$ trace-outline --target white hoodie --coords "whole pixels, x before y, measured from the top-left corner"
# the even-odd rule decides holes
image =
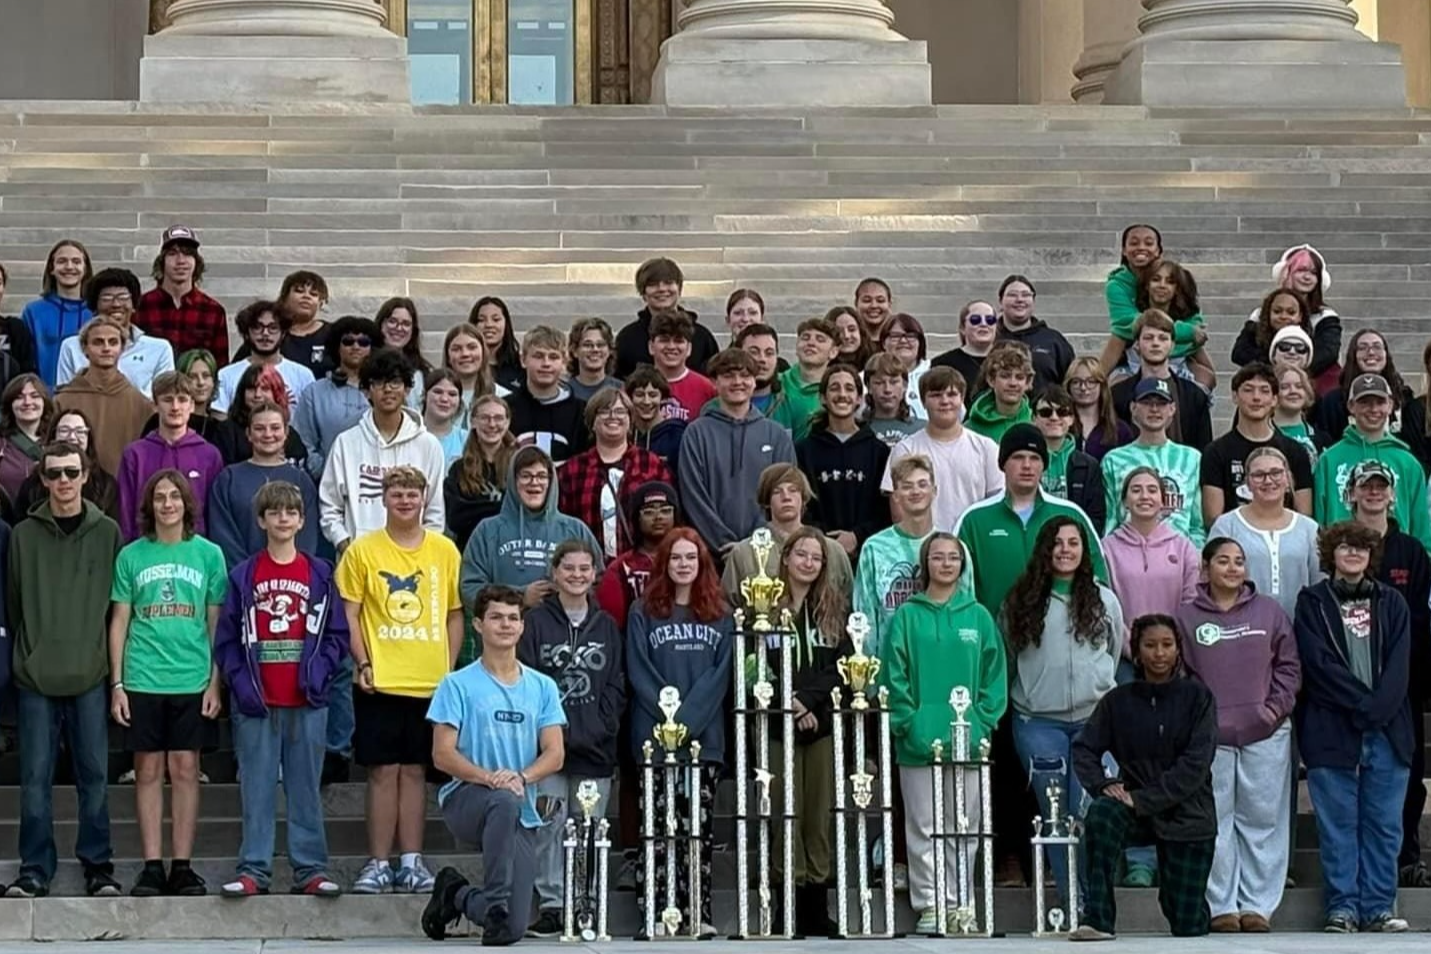
[[[373,411],[367,411],[357,424],[337,436],[327,458],[319,489],[322,533],[336,547],[385,525],[386,515],[382,497],[382,481],[387,472],[400,465],[414,466],[426,476],[427,486],[423,525],[438,532],[443,532],[445,516],[441,487],[445,476],[444,453],[438,438],[427,432],[417,412],[404,407],[402,422],[393,441],[385,441],[375,425]]]

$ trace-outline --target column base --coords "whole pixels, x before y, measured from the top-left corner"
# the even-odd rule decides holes
[[[220,36],[160,33],[146,38],[140,73],[140,100],[146,102],[274,103],[299,101],[320,103],[341,102],[410,103],[411,95],[406,39],[396,36]]]
[[[1130,45],[1117,69],[1105,81],[1103,103],[1111,105],[1143,105],[1152,107],[1382,109],[1406,109],[1407,99],[1405,72],[1397,45],[1360,40],[1148,40]]]
[[[665,42],[652,82],[652,103],[681,107],[893,107],[926,106],[932,103],[931,75],[926,42],[905,40],[888,41],[804,39],[714,39],[678,34]]]

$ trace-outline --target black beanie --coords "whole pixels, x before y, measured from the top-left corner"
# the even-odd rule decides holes
[[[1004,434],[999,444],[998,464],[1001,470],[1013,454],[1020,451],[1029,451],[1038,455],[1046,468],[1049,460],[1047,447],[1044,437],[1034,425],[1029,423],[1017,423],[1010,427]]]

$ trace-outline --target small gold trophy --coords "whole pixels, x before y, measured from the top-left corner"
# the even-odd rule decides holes
[[[653,735],[656,741],[666,752],[668,761],[673,760],[677,751],[684,743],[688,735],[688,730],[686,726],[675,721],[674,716],[681,706],[680,690],[672,686],[666,686],[659,691],[658,706],[665,717],[665,721],[656,725],[653,730]]]
[[[840,658],[836,663],[840,677],[851,690],[852,697],[851,708],[866,711],[869,707],[865,689],[876,679],[882,665],[878,658],[863,654],[863,644],[870,631],[870,624],[866,615],[856,611],[848,616],[847,628],[853,647],[852,655]]]
[[[742,597],[755,614],[752,630],[757,633],[769,633],[773,627],[771,617],[785,590],[784,582],[766,574],[766,564],[775,546],[769,529],[763,527],[756,530],[751,537],[751,544],[757,569],[756,574],[741,581],[740,590]]]
[[[581,809],[584,825],[589,825],[600,800],[600,794],[597,782],[591,779],[585,779],[580,782],[577,788],[576,799]]]

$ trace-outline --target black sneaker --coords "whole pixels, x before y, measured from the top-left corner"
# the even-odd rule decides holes
[[[347,783],[350,778],[350,764],[347,758],[332,752],[325,754],[320,781],[320,788],[336,783]]]
[[[108,872],[100,870],[92,870],[85,873],[85,889],[88,896],[93,897],[118,897],[123,893],[120,883]]]
[[[5,897],[15,899],[25,899],[42,898],[48,896],[48,885],[32,875],[23,874],[5,889]]]
[[[546,938],[559,936],[563,931],[563,921],[561,912],[555,909],[542,909],[535,923],[528,928],[526,934],[531,937]]]
[[[169,894],[176,896],[194,897],[205,896],[207,892],[206,881],[189,865],[182,865],[175,864],[169,874],[167,890]]]
[[[162,862],[153,864],[146,863],[141,869],[130,892],[131,897],[156,897],[165,894],[168,888],[168,883]]]
[[[1358,928],[1357,923],[1351,916],[1340,914],[1333,914],[1328,917],[1324,924],[1324,933],[1352,934],[1357,932]]]
[[[443,867],[437,874],[430,898],[423,911],[421,918],[421,926],[425,935],[434,941],[442,941],[446,938],[445,927],[458,920],[461,914],[455,903],[455,897],[458,890],[470,883],[454,867]]]
[[[1424,888],[1431,887],[1431,872],[1425,862],[1419,861],[1413,864],[1401,867],[1399,873],[1398,883],[1400,887],[1411,888]]]
[[[508,946],[518,940],[518,935],[512,929],[507,909],[502,907],[493,907],[488,910],[485,917],[481,942],[481,946]]]

